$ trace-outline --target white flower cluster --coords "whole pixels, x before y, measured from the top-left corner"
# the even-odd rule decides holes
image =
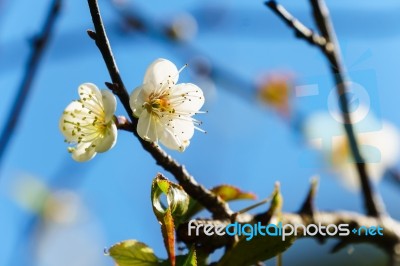
[[[195,129],[201,130],[197,126],[201,123],[192,116],[197,114],[204,103],[204,96],[202,90],[194,84],[189,83],[175,84],[178,80],[180,71],[173,63],[165,59],[157,59],[148,68],[145,74],[143,84],[135,89],[130,96],[130,105],[134,115],[138,118],[137,132],[142,139],[151,142],[159,142],[171,149],[182,151],[189,145]],[[84,83],[78,89],[80,100],[74,101],[67,106],[59,122],[59,127],[67,142],[73,145],[67,149],[72,153],[72,159],[80,162],[90,160],[98,153],[104,152],[110,149],[115,145],[117,138],[117,127],[114,121],[114,114],[116,110],[116,98],[109,90],[99,90],[94,84]]]

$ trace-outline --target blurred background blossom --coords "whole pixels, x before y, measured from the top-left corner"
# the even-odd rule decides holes
[[[327,163],[337,175],[346,187],[353,191],[360,191],[360,185],[348,141],[345,135],[342,125],[333,119],[329,113],[316,112],[308,117],[304,124],[304,133],[310,145],[321,153]],[[370,178],[376,183],[380,181],[388,169],[395,167],[399,159],[400,145],[400,137],[398,129],[391,123],[387,121],[379,121],[372,115],[369,119],[368,123],[371,128],[379,127],[381,129],[368,132],[358,132],[357,122],[354,127],[362,155],[365,160]],[[330,142],[323,142],[322,136],[329,136],[331,132],[342,132],[336,136],[332,137]],[[353,121],[358,121],[357,115],[352,116]],[[379,126],[371,125],[378,122]],[[361,109],[366,108],[361,105]]]

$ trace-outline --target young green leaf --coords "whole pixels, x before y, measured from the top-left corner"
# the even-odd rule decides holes
[[[175,251],[175,226],[179,225],[182,217],[187,212],[189,201],[189,197],[183,189],[182,187],[168,180],[159,173],[154,179],[152,184],[151,195],[153,210],[160,224],[165,246],[166,247],[170,263],[173,266],[176,264]],[[167,207],[162,205],[160,198],[164,193],[167,198]]]
[[[196,266],[201,265],[205,266],[206,265],[205,263],[201,264],[200,264],[196,261],[198,260],[196,251],[194,246],[193,245],[188,254],[176,256],[176,264],[180,266]],[[170,262],[167,260],[163,260],[160,264],[160,266],[170,266]]]
[[[162,219],[167,211],[171,211],[171,214],[176,218],[181,216],[185,214],[188,208],[189,201],[189,197],[183,189],[182,187],[170,181],[164,177],[160,174],[155,177],[152,183],[151,196],[152,203],[154,212],[156,216],[159,220]],[[160,198],[163,193],[167,196],[167,206],[163,206],[161,202]]]
[[[226,185],[221,185],[213,188],[211,191],[218,196],[223,200],[227,202],[230,201],[236,200],[247,199],[253,200],[257,198],[255,194],[249,192],[245,192],[234,186],[224,184]],[[185,217],[186,220],[193,216],[203,209],[204,207],[194,199],[190,198],[189,206],[187,211]]]
[[[253,265],[260,261],[264,261],[276,256],[283,252],[293,244],[295,237],[291,236],[286,237],[285,241],[282,241],[281,237],[277,236],[262,236],[258,235],[253,237],[249,242],[245,238],[241,238],[237,244],[230,250],[224,254],[220,261],[217,265],[219,266],[242,265],[240,266]]]
[[[249,192],[245,192],[234,186],[224,184],[226,185],[221,185],[213,188],[211,191],[220,197],[225,201],[229,201],[243,199],[250,199],[254,200],[257,198],[255,194]]]
[[[143,243],[139,242],[135,240],[127,240],[118,243],[114,245],[108,250],[108,254],[112,257],[118,266],[155,266],[159,265],[159,259],[155,255],[152,249]]]
[[[292,245],[296,238],[295,236],[287,236],[284,242],[281,237],[277,236],[254,234],[250,241],[246,240],[246,236],[241,237],[237,243],[227,252],[223,256],[217,266],[242,265],[244,266],[249,265],[253,265],[260,261],[264,261],[280,254]],[[259,216],[263,221],[264,224],[269,223],[272,216],[276,216],[280,222],[281,213],[283,202],[283,198],[280,192],[280,186],[277,182],[272,196],[271,205],[268,211],[263,215]]]
[[[192,248],[190,250],[189,254],[188,254],[186,259],[183,265],[181,266],[197,266],[197,258],[196,251],[194,246],[192,246]]]

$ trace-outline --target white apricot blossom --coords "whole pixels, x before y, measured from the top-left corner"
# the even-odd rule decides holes
[[[101,153],[110,149],[115,145],[117,138],[117,128],[113,119],[116,108],[116,98],[109,90],[99,90],[96,85],[89,83],[85,83],[79,86],[78,91],[80,99],[74,101],[67,106],[62,115],[59,122],[59,127],[67,142],[73,145],[67,149],[72,155],[73,159],[80,162],[87,161],[93,158],[97,153]]]
[[[203,131],[197,127],[201,123],[191,116],[197,114],[204,103],[204,98],[202,90],[197,86],[191,83],[187,83],[175,84],[178,80],[180,72],[183,68],[179,71],[173,63],[168,60],[160,58],[154,61],[148,68],[145,74],[143,84],[136,88],[132,93],[130,97],[130,105],[134,115],[139,118],[137,128],[137,132],[142,139],[152,142],[160,142],[167,147],[171,149],[182,151],[189,145],[195,129]]]

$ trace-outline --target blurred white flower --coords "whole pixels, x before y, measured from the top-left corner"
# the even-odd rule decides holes
[[[101,251],[104,245],[103,232],[97,219],[82,199],[80,195],[75,192],[67,190],[58,190],[51,193],[44,206],[42,218],[35,229],[33,250],[36,262],[36,265],[47,266],[68,266],[72,265],[77,266],[104,265],[104,256]]]
[[[199,112],[204,103],[204,98],[202,90],[197,86],[191,83],[187,83],[175,84],[178,80],[180,72],[183,68],[179,71],[173,63],[165,59],[156,59],[148,68],[145,74],[143,84],[135,89],[130,96],[130,106],[135,116],[139,118],[137,129],[139,136],[146,141],[156,142],[160,141],[162,144],[171,149],[182,151],[189,145],[195,129],[203,131],[196,126],[201,124],[191,116]]]
[[[310,144],[323,152],[324,156],[345,186],[351,190],[357,190],[360,186],[359,178],[355,167],[348,141],[342,125],[332,118],[330,114],[326,113],[318,113],[310,116],[305,124],[305,134]],[[355,124],[354,127],[362,156],[366,163],[367,170],[373,182],[379,182],[387,169],[395,165],[399,158],[400,136],[397,128],[387,121],[379,122],[371,112],[365,120]]]
[[[189,13],[182,13],[174,17],[173,21],[172,21],[169,29],[169,33],[172,37],[182,41],[189,41],[193,39],[197,33],[198,31],[198,24],[194,16]]]
[[[86,83],[79,86],[78,91],[80,99],[72,102],[67,106],[62,115],[59,122],[60,129],[69,144],[73,144],[68,149],[73,159],[79,162],[90,160],[98,153],[104,152],[110,149],[115,145],[117,138],[117,128],[113,119],[116,108],[116,98],[109,90],[99,90],[94,84]]]

